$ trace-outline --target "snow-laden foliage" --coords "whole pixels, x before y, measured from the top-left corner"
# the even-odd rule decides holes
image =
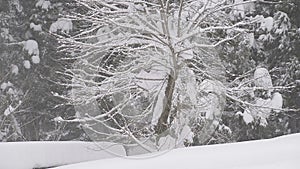
[[[5,28],[1,28],[0,30],[2,31],[0,33],[1,37],[2,37],[6,40],[13,41],[14,39],[10,33],[9,34],[9,29]]]
[[[42,26],[43,25],[39,24],[30,23],[30,28],[34,30],[35,31],[42,31]]]
[[[25,60],[24,59],[23,64],[26,69],[30,69],[31,68],[31,64],[29,60]]]
[[[55,33],[60,30],[61,31],[67,33],[71,32],[69,31],[72,30],[73,26],[72,21],[70,19],[62,18],[58,18],[57,21],[56,21],[53,23],[51,25],[49,29],[49,30],[51,33]]]
[[[3,90],[3,91],[9,87],[12,87],[14,85],[9,81],[7,82],[3,82],[0,86],[1,90]]]
[[[258,29],[261,30],[269,32],[273,29],[273,24],[274,20],[273,17],[268,17],[264,18],[262,15],[259,15],[255,17],[260,21],[258,22],[260,25]]]
[[[216,119],[220,119],[222,112],[222,105],[223,107],[225,103],[224,96],[222,96],[225,92],[222,86],[223,85],[219,83],[214,81],[205,79],[206,80],[202,81],[200,85],[199,84],[200,91],[205,92],[207,95],[202,96],[200,100],[199,101],[201,106],[201,111],[205,112],[205,117],[208,119],[212,120]]]
[[[262,87],[266,89],[267,91],[268,89],[273,87],[272,82],[272,80],[268,70],[264,68],[257,68],[254,73],[254,80],[255,86],[260,87]]]
[[[12,0],[12,2],[11,2],[14,7],[16,8],[18,12],[22,12],[23,10],[23,9],[22,5],[21,5],[19,0]]]
[[[29,55],[37,55],[37,56],[39,55],[39,51],[38,44],[35,40],[28,40],[24,42],[23,41],[24,46],[24,50],[25,50],[27,51]]]
[[[14,110],[14,109],[10,104],[9,107],[4,111],[4,115],[7,116],[13,112]]]
[[[51,2],[46,0],[38,0],[35,6],[38,7],[42,8],[40,9],[48,10],[51,6]]]
[[[285,34],[283,33],[287,33],[291,26],[290,20],[286,13],[279,11],[274,14],[274,24],[275,34],[280,35]]]
[[[279,113],[282,109],[283,103],[283,99],[280,93],[278,92],[272,93],[274,89],[272,84],[272,80],[268,70],[264,68],[258,67],[254,72],[254,92],[258,93],[255,97],[254,93],[252,96],[254,99],[251,106],[245,109],[243,113],[240,112],[240,111],[235,114],[238,115],[242,116],[245,123],[248,124],[257,121],[259,121],[259,125],[265,126],[268,125],[267,120],[272,113],[272,111]]]
[[[31,58],[33,63],[36,64],[40,63],[40,59],[38,55],[33,55],[32,58]]]
[[[38,43],[34,40],[28,40],[24,42],[23,43],[23,49],[28,52],[29,56],[30,54],[31,56],[32,63],[36,64],[40,63],[39,50]],[[26,69],[30,69],[31,68],[31,64],[29,60],[24,60],[23,64]]]
[[[232,13],[234,17],[239,18],[244,18],[245,16],[245,8],[244,4],[240,4],[242,5],[237,5],[233,7]],[[241,3],[244,1],[242,0],[235,0],[235,3]]]
[[[242,116],[245,123],[248,124],[253,122],[254,120],[253,116],[250,114],[248,109],[245,109],[245,111],[243,113],[239,111],[239,112],[236,113],[236,115],[238,115]]]
[[[283,99],[281,94],[277,92],[275,93],[274,93],[272,98],[272,102],[271,102],[273,110],[278,113],[280,112],[280,111],[283,107]]]
[[[11,64],[11,73],[15,75],[18,75],[19,73],[19,69],[17,65],[13,64]]]

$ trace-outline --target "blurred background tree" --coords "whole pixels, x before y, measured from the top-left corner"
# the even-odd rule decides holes
[[[54,96],[53,93],[62,93],[67,92],[67,87],[58,84],[66,79],[56,72],[70,65],[70,62],[59,60],[64,54],[57,51],[58,42],[55,37],[49,34],[49,28],[60,16],[66,8],[69,12],[72,8],[72,1],[57,1],[35,0],[22,1],[16,0],[11,1],[5,0],[1,0],[0,21],[0,49],[0,83],[1,87],[0,94],[1,101],[0,106],[0,141],[22,141],[45,140],[65,140],[80,139],[81,132],[78,124],[72,124],[58,123],[52,120],[59,115],[68,118],[74,116],[75,112],[72,106],[66,104],[65,100]]]

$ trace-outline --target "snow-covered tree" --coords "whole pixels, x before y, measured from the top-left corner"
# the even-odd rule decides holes
[[[249,25],[256,22],[258,18],[245,16],[240,10],[247,4],[252,4],[255,0],[233,2],[221,0],[167,1],[162,0],[152,1],[94,1],[77,0],[81,10],[68,16],[80,29],[75,35],[60,36],[61,50],[68,52],[75,57],[64,59],[77,59],[72,68],[66,70],[64,74],[72,78],[72,89],[67,97],[76,107],[77,113],[77,118],[72,120],[64,120],[57,117],[57,121],[82,122],[93,139],[107,139],[129,144],[137,144],[147,151],[156,151],[162,148],[166,144],[178,147],[195,139],[202,143],[206,141],[215,130],[224,108],[228,89],[225,77],[226,71],[218,54],[219,46],[236,38],[246,33]]]

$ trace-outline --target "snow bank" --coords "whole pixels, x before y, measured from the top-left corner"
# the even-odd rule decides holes
[[[34,168],[56,166],[81,162],[114,157],[117,155],[125,155],[125,151],[123,146],[118,145],[114,145],[110,143],[101,143],[99,147],[95,143],[81,142],[11,142],[9,143],[0,143],[0,169],[30,169]],[[105,150],[101,150],[101,149],[105,147]]]
[[[300,165],[300,134],[296,134],[267,140],[253,141],[229,144],[207,146],[186,148],[177,149],[163,154],[152,154],[151,158],[148,157],[151,155],[136,156],[136,158],[123,158],[107,159],[66,166],[58,167],[55,169],[97,169],[101,168],[106,169],[131,169],[135,168],[152,169],[156,168],[163,169],[191,169],[195,168],[208,169],[299,169]]]

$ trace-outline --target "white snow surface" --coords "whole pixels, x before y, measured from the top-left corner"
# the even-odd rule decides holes
[[[136,158],[117,158],[100,160],[65,166],[58,167],[55,169],[97,169],[101,168],[106,169],[140,169],[138,168],[147,169],[194,169],[198,168],[205,169],[299,169],[300,163],[300,134],[295,134],[293,135],[289,135],[267,140],[263,140],[226,144],[205,146],[185,148],[175,149],[169,152],[153,154],[151,158],[149,155],[136,156]]]
[[[125,155],[125,151],[123,146],[117,145],[110,143],[100,143],[98,144],[90,142],[71,141],[67,142],[14,142],[0,143],[0,169],[29,169],[41,167],[51,167],[88,161],[116,157],[115,154],[123,156]],[[101,150],[103,148],[106,150]]]

